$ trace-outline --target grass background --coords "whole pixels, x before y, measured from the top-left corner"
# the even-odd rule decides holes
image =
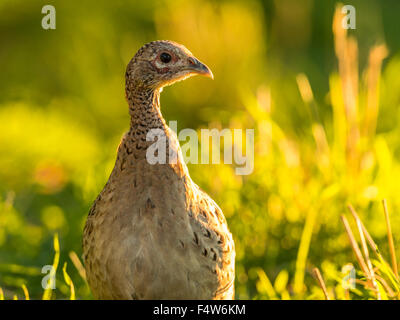
[[[62,299],[71,298],[92,299],[79,265],[82,229],[90,206],[107,180],[113,166],[119,141],[129,125],[128,109],[124,96],[124,71],[129,60],[144,43],[157,39],[169,39],[182,43],[213,70],[215,80],[194,78],[165,89],[162,94],[162,111],[166,120],[178,120],[178,130],[185,128],[255,128],[255,170],[250,176],[236,176],[231,165],[188,165],[192,178],[213,197],[223,210],[235,239],[237,253],[236,274],[236,299],[322,299],[326,296],[313,276],[313,267],[320,268],[330,298],[359,299],[380,298],[398,298],[398,279],[378,257],[369,259],[362,240],[366,233],[357,231],[360,224],[350,216],[345,206],[351,203],[389,264],[391,253],[381,199],[387,199],[395,246],[400,231],[399,198],[400,164],[400,39],[398,35],[400,2],[393,0],[364,0],[345,2],[355,6],[357,28],[346,33],[340,26],[340,13],[333,24],[337,2],[328,0],[172,1],[82,1],[78,5],[70,1],[2,0],[0,4],[0,288],[0,298]],[[46,264],[58,265],[56,289],[43,293],[41,268]],[[57,30],[41,29],[41,7],[47,4],[53,4],[57,11]],[[346,290],[341,286],[342,266],[351,263],[358,269],[356,289]],[[355,256],[340,218],[345,212],[368,269]],[[374,279],[374,272],[387,281]]]

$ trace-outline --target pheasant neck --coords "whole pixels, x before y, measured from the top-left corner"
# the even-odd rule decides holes
[[[126,145],[140,153],[140,150],[144,151],[154,142],[146,140],[149,130],[160,129],[168,136],[168,127],[160,111],[160,90],[158,89],[145,88],[133,83],[127,82],[126,92],[126,96],[129,106],[129,111],[131,119],[130,124],[130,129],[125,139]]]
[[[129,112],[131,117],[130,130],[138,133],[142,133],[146,134],[151,129],[157,129],[155,128],[163,129],[166,125],[160,110],[160,89],[134,88],[131,90],[127,91],[127,98],[129,105]]]
[[[137,87],[129,88],[127,85],[126,95],[129,105],[129,110],[131,118],[130,129],[121,144],[118,155],[118,160],[120,163],[121,172],[130,158],[140,159],[146,156],[146,150],[155,141],[147,141],[147,135],[150,130],[155,129],[161,129],[165,134],[166,138],[166,163],[169,163],[179,177],[189,176],[185,165],[181,158],[179,146],[179,142],[172,136],[168,127],[160,111],[160,89],[154,90]],[[172,153],[170,153],[170,146],[172,149]],[[175,155],[170,159],[171,154]],[[175,160],[170,162],[173,158]]]

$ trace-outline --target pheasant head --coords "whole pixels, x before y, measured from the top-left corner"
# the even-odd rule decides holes
[[[213,75],[210,69],[196,58],[193,55],[189,50],[182,45],[171,41],[161,40],[163,41],[153,41],[142,46],[129,63],[126,72],[126,77],[127,89],[132,86],[138,88],[156,90],[173,83],[187,78],[194,75],[202,75],[213,78]]]

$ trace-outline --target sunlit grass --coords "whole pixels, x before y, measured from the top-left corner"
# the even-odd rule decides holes
[[[394,248],[390,243],[392,243],[391,226],[388,215],[386,202],[384,199],[383,203],[387,228],[389,245],[392,249],[391,254],[392,265],[389,265],[382,256],[375,242],[352,206],[348,206],[356,225],[356,229],[360,239],[361,249],[358,242],[345,215],[341,217],[353,251],[360,269],[354,279],[350,279],[348,275],[342,275],[342,277],[336,277],[339,287],[335,290],[344,290],[341,294],[336,293],[333,286],[327,288],[324,280],[318,268],[315,268],[315,275],[326,299],[332,299],[331,295],[335,298],[350,299],[354,297],[380,300],[395,299],[400,299],[400,280],[397,271],[397,266]],[[369,250],[367,244],[375,255],[375,259],[370,257]],[[355,287],[356,283],[361,284],[361,291]],[[354,286],[350,286],[348,281],[353,281]],[[348,286],[342,286],[347,282]]]

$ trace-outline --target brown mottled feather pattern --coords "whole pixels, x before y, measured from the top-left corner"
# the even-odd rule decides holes
[[[161,51],[166,50],[185,62],[192,54],[181,45],[167,41],[157,41],[143,46],[128,65],[126,77],[126,94],[130,109],[131,125],[129,132],[125,134],[119,146],[116,163],[107,183],[95,201],[89,213],[84,231],[83,242],[83,254],[88,281],[94,296],[99,299],[234,299],[234,271],[235,253],[234,244],[224,216],[217,204],[192,181],[182,157],[178,141],[175,134],[167,126],[160,112],[159,101],[160,88],[187,77],[178,67],[171,67],[160,75],[158,68],[152,68],[151,63]],[[177,164],[149,164],[146,159],[146,151],[151,142],[146,142],[146,134],[152,128],[158,128],[164,131],[168,139],[167,146],[177,154]]]

